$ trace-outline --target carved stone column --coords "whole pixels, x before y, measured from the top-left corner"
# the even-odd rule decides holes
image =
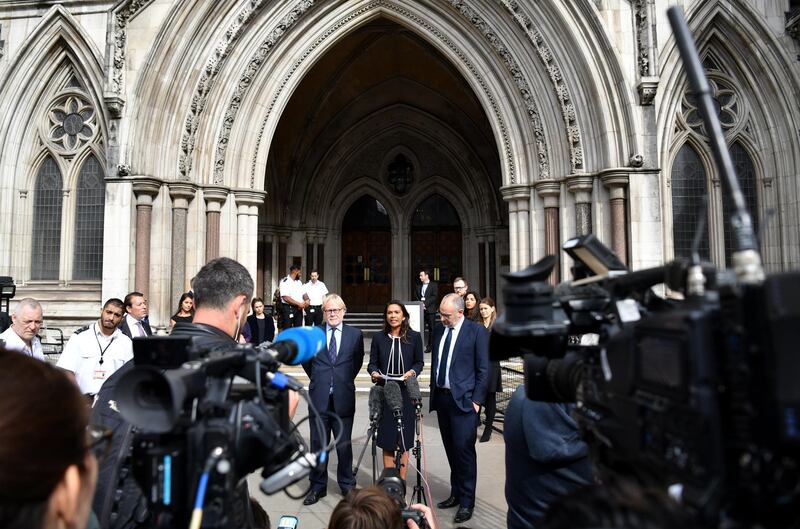
[[[220,227],[220,214],[222,206],[226,201],[229,193],[228,189],[224,187],[211,186],[203,188],[203,196],[206,206],[206,237],[205,258],[206,262],[219,257]]]
[[[530,263],[528,236],[529,230],[529,187],[525,185],[503,186],[500,191],[503,198],[509,205],[509,234],[510,256],[510,271],[516,271],[526,266]]]
[[[257,242],[258,220],[258,207],[264,203],[265,192],[251,189],[233,190],[237,208],[237,260],[246,267],[252,277],[256,278],[257,270]]]
[[[575,200],[576,232],[578,236],[586,235],[592,232],[592,218],[591,213],[593,182],[593,177],[584,175],[576,175],[568,177],[567,182],[567,187],[570,192],[574,194]]]
[[[560,276],[560,244],[559,211],[559,202],[561,190],[561,183],[552,181],[538,181],[535,186],[537,193],[544,199],[545,227],[545,255],[553,255],[558,259],[549,280],[554,286],[558,283]]]
[[[626,207],[626,194],[629,178],[627,171],[608,171],[601,175],[601,180],[605,187],[609,190],[612,228],[612,249],[619,259],[625,264],[627,264],[627,228],[625,215]]]
[[[187,182],[170,182],[169,191],[172,202],[172,233],[171,256],[171,302],[176,302],[185,290],[187,232],[187,218],[189,205],[195,195],[197,189],[195,185]]]
[[[141,292],[149,298],[150,272],[150,252],[152,211],[153,199],[159,194],[162,182],[151,178],[137,178],[133,183],[132,187],[136,200],[135,265],[134,290]]]

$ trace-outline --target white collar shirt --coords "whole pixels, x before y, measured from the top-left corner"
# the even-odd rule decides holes
[[[6,349],[19,352],[43,361],[45,360],[40,340],[37,335],[32,338],[30,347],[24,342],[22,338],[18,336],[11,326],[7,330],[0,334],[0,340],[4,341]]]
[[[133,338],[147,336],[143,326],[142,322],[131,315],[128,312],[125,316],[127,324]]]
[[[74,373],[82,394],[97,394],[105,381],[117,370],[128,361],[133,358],[132,341],[117,328],[110,337],[103,334],[97,321],[86,330],[72,335],[58,361],[56,366]]]
[[[303,282],[299,278],[295,280],[290,277],[292,276],[286,276],[280,283],[279,285],[281,297],[286,296],[290,297],[298,302],[302,302],[304,290]]]
[[[324,296],[329,292],[324,282],[317,280],[316,283],[309,281],[304,286],[305,292],[308,296],[310,306],[321,306]]]
[[[466,317],[462,316],[460,319],[451,329],[452,336],[451,337],[445,375],[445,383],[444,388],[450,389],[450,380],[449,376],[450,372],[450,368],[453,360],[453,352],[457,339]],[[442,339],[439,345],[437,372],[437,378],[440,368],[441,370],[441,360],[443,356],[444,344],[448,329],[446,326],[445,331],[442,336]]]

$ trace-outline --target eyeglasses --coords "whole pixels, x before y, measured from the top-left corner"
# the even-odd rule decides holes
[[[458,290],[458,291],[462,290],[466,290],[468,288],[465,286],[454,286],[454,290]]]
[[[337,314],[343,311],[345,309],[340,308],[337,308],[333,309],[326,309],[322,312],[329,314]]]
[[[113,431],[109,429],[94,425],[89,425],[87,428],[87,433],[89,444],[89,449],[91,450],[98,462],[104,462],[110,452],[111,442],[113,438]]]

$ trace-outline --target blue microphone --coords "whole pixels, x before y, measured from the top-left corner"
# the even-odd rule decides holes
[[[319,327],[297,327],[283,330],[272,344],[257,348],[259,351],[270,355],[272,359],[283,364],[292,365],[299,365],[313,358],[319,351],[325,347],[325,333]]]

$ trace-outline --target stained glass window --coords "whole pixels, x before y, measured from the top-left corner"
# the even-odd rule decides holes
[[[90,156],[84,163],[79,176],[76,201],[75,237],[73,275],[73,279],[80,280],[100,280],[102,276],[104,210],[105,190],[104,173],[100,164],[94,156]]]
[[[694,237],[700,217],[708,213],[703,211],[703,197],[707,192],[706,171],[696,150],[690,144],[685,144],[678,153],[673,163],[671,174],[673,232],[674,257],[691,257],[691,250]],[[709,260],[709,245],[708,228],[703,233],[699,247],[700,259]]]
[[[747,152],[741,144],[735,143],[730,149],[731,157],[747,209],[752,219],[754,229],[758,234],[758,205],[755,168],[751,159]],[[725,254],[727,266],[731,266],[731,256],[735,247],[730,217],[733,211],[733,203],[728,188],[723,184],[722,192],[723,202]]]
[[[37,176],[34,197],[34,217],[32,239],[31,279],[36,280],[49,280],[58,279],[60,254],[63,189],[62,175],[54,160],[50,156],[42,163]]]

